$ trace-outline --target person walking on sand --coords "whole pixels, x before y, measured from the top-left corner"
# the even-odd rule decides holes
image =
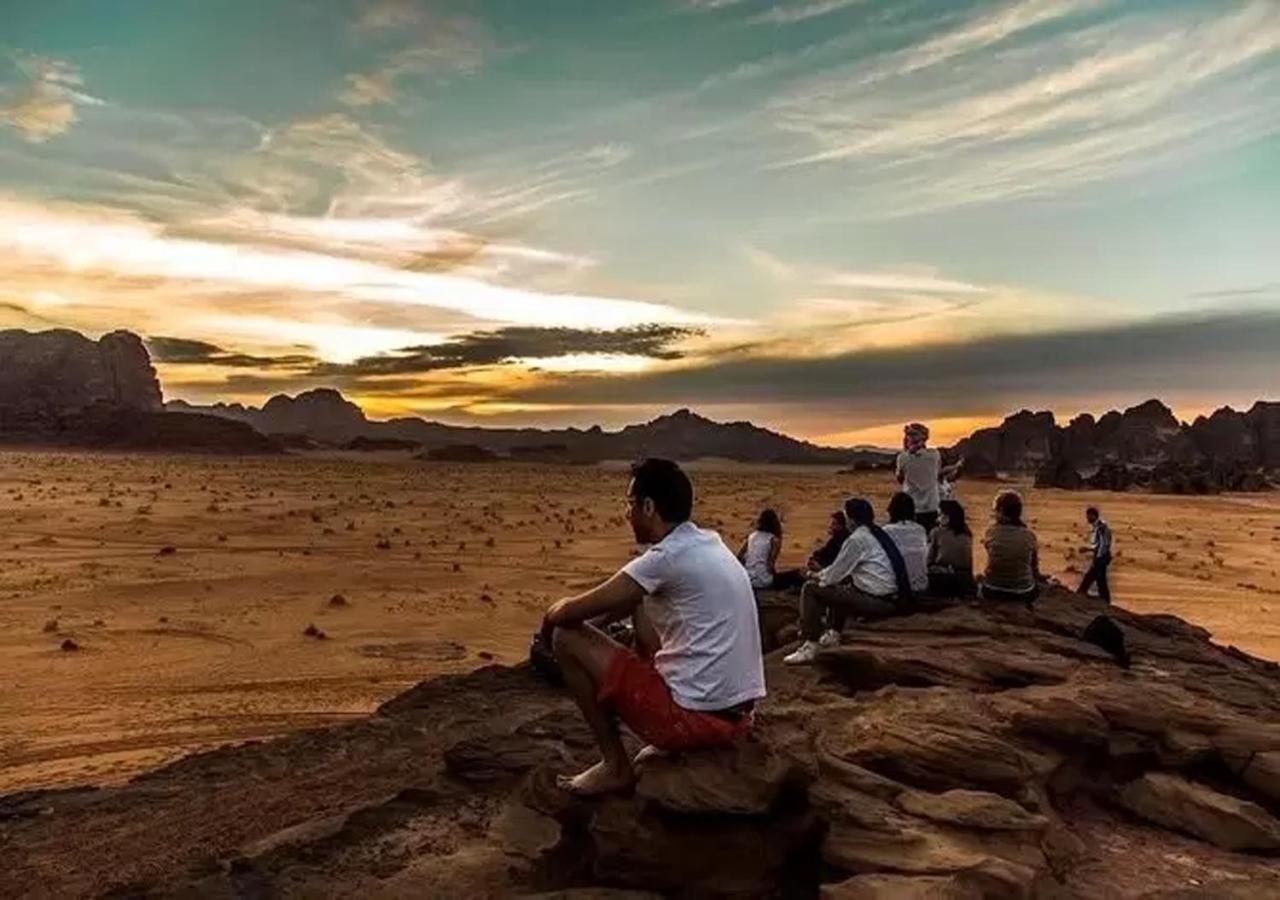
[[[874,523],[874,510],[870,502],[861,498],[852,498],[845,503],[845,515],[851,532],[833,562],[825,568],[810,575],[801,592],[801,646],[783,659],[788,666],[814,663],[820,648],[838,646],[842,628],[850,615],[880,618],[908,612],[915,601],[906,564],[892,537]]]
[[[775,510],[768,508],[761,511],[755,523],[755,528],[744,541],[736,555],[747,572],[753,588],[759,590],[783,590],[800,586],[803,582],[803,574],[798,570],[777,571],[776,564],[782,545],[782,526],[780,518]]]
[[[1003,490],[996,496],[993,506],[994,523],[988,530],[983,540],[988,556],[987,568],[979,588],[979,597],[989,600],[1013,600],[1030,602],[1038,596],[1042,579],[1038,568],[1038,543],[1035,535],[1022,521],[1023,503],[1021,496],[1014,490]]]
[[[917,520],[928,533],[937,525],[942,463],[940,451],[927,447],[929,432],[927,426],[917,422],[904,427],[903,449],[898,453],[895,463],[895,476],[897,481],[911,498],[915,506]]]
[[[1105,602],[1111,603],[1111,596],[1108,579],[1108,571],[1112,558],[1112,548],[1113,542],[1111,528],[1101,516],[1097,507],[1091,506],[1086,509],[1086,519],[1091,527],[1089,550],[1091,554],[1091,564],[1084,576],[1078,589],[1078,593],[1087,595],[1091,587],[1096,583],[1098,591],[1098,597]]]
[[[615,716],[657,751],[679,751],[727,744],[751,729],[754,705],[766,695],[756,603],[747,573],[717,533],[691,523],[694,490],[686,474],[672,460],[648,459],[632,467],[625,512],[637,543],[650,546],[607,581],[586,593],[557,601],[545,613],[542,638],[552,647],[565,683],[592,731],[603,760],[578,775],[559,779],[560,787],[579,795],[594,795],[627,788],[634,780],[634,769],[621,740]],[[637,637],[637,653],[617,643],[596,626],[632,615]]]

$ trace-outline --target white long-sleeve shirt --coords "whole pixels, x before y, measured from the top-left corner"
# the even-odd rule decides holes
[[[922,526],[913,521],[892,522],[882,526],[898,548],[904,561],[910,585],[915,592],[924,592],[928,587],[928,570],[927,566],[928,534]]]
[[[847,538],[832,564],[817,573],[818,584],[825,587],[835,585],[851,578],[854,587],[870,595],[883,597],[896,594],[897,588],[896,579],[887,553],[867,528],[858,526]]]

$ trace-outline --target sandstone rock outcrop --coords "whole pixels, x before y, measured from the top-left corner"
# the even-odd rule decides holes
[[[1138,487],[1166,493],[1212,493],[1220,491],[1257,491],[1270,487],[1266,472],[1280,469],[1280,403],[1257,402],[1246,414],[1223,408],[1208,417],[1198,417],[1191,425],[1180,424],[1165,404],[1151,400],[1121,412],[1111,411],[1098,420],[1087,414],[1075,417],[1065,428],[1056,424],[1051,413],[1018,412],[998,427],[980,430],[953,447],[951,453],[993,459],[997,470],[1008,472],[1035,472],[1037,485],[1047,487],[1122,490]]]
[[[587,801],[557,790],[553,776],[593,761],[590,738],[570,700],[522,666],[437,678],[396,697],[367,720],[193,756],[118,787],[0,797],[0,894],[188,896],[682,897],[1265,897],[1280,884],[1280,861],[1271,842],[1280,801],[1280,673],[1276,666],[1209,643],[1204,632],[1170,616],[1138,616],[1073,595],[1052,591],[1033,606],[962,606],[849,628],[845,646],[822,652],[817,666],[790,670],[768,656],[769,699],[759,710],[756,734],[732,749],[650,761],[631,794]],[[1104,610],[1124,630],[1133,659],[1128,670],[1079,635]]]
[[[0,330],[0,432],[57,432],[66,420],[99,408],[153,413],[163,408],[160,387],[145,347],[137,336],[123,331],[108,333],[95,342],[69,329],[35,332]]]
[[[93,341],[73,331],[57,330],[35,333],[13,330],[0,332],[0,440],[10,443],[34,443],[123,450],[169,450],[226,453],[277,453],[281,447],[245,424],[211,416],[164,412],[160,387],[144,343],[134,334],[118,330]]]

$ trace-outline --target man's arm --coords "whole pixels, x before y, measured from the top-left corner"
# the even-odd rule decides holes
[[[826,587],[839,583],[851,575],[862,556],[863,549],[860,542],[852,534],[842,545],[834,561],[827,567],[815,574],[819,585]]]
[[[587,621],[601,617],[616,620],[630,614],[643,599],[645,592],[632,577],[623,572],[619,572],[599,586],[579,595],[559,600],[549,608],[544,618],[543,631],[548,637],[555,627],[576,627]]]

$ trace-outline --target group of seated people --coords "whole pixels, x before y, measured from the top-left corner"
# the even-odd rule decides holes
[[[953,498],[941,502],[938,523],[928,535],[915,516],[914,500],[904,492],[894,493],[887,506],[888,524],[876,525],[874,506],[865,498],[850,498],[841,513],[847,535],[830,561],[811,558],[800,592],[802,646],[783,660],[790,665],[812,662],[820,648],[838,645],[844,623],[849,617],[880,618],[910,613],[920,598],[961,598],[975,595],[988,600],[1032,601],[1038,594],[1041,582],[1036,535],[1022,521],[1022,498],[1012,489],[999,493],[993,507],[993,522],[982,541],[988,553],[984,575],[974,579],[972,535],[963,506]],[[792,584],[790,573],[778,582],[755,577],[750,580],[755,588]],[[814,555],[831,549],[829,541]],[[776,562],[776,549],[768,559]]]
[[[671,460],[649,459],[633,466],[626,496],[627,518],[637,543],[648,548],[597,587],[549,606],[537,643],[550,649],[564,684],[577,703],[601,750],[601,762],[576,775],[559,780],[565,790],[584,796],[624,789],[634,782],[636,765],[653,755],[728,744],[752,728],[754,707],[766,694],[755,587],[801,586],[802,645],[785,659],[789,663],[812,661],[821,645],[836,643],[848,616],[877,617],[911,612],[917,596],[931,590],[952,595],[972,585],[972,542],[961,505],[950,500],[939,507],[941,521],[928,535],[910,493],[895,493],[888,506],[889,523],[878,527],[871,502],[853,497],[831,519],[827,541],[809,558],[805,571],[778,571],[782,527],[776,512],[766,511],[736,557],[716,532],[692,523],[693,488],[686,474]],[[978,591],[985,598],[1028,600],[1035,596],[1039,579],[1035,537],[1021,520],[1022,500],[1008,490],[995,498],[995,523],[986,535],[989,564]],[[636,637],[632,647],[614,640],[605,628],[629,617]],[[646,744],[634,758],[628,753],[619,730],[623,724]]]

